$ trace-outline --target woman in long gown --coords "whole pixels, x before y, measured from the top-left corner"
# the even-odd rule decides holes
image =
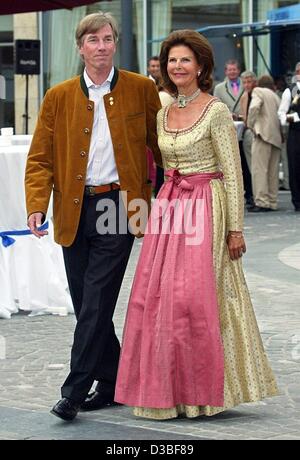
[[[176,102],[162,109],[157,116],[159,143],[164,161],[166,180],[153,207],[136,271],[127,313],[115,397],[117,402],[133,406],[135,415],[158,419],[174,418],[183,413],[190,417],[215,414],[244,402],[254,402],[266,397],[277,395],[276,383],[264,350],[242,269],[241,257],[246,250],[243,234],[243,186],[237,137],[232,117],[226,106],[208,93],[212,85],[213,57],[210,45],[204,37],[192,30],[174,31],[163,43],[160,56],[162,73],[167,89],[177,95]]]

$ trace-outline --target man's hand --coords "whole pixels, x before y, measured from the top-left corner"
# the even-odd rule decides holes
[[[243,116],[241,114],[233,113],[232,112],[232,117],[234,121],[244,121]]]
[[[35,212],[37,213],[34,213],[29,216],[27,224],[32,234],[39,238],[44,237],[42,236],[48,235],[48,231],[43,230],[43,231],[38,230],[38,228],[43,224],[41,224],[43,216],[44,216],[43,213],[39,212]]]

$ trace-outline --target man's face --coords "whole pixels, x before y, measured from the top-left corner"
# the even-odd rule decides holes
[[[225,72],[226,78],[227,76],[229,80],[235,80],[239,77],[240,73],[240,70],[237,65],[233,64],[230,64],[226,66]]]
[[[94,33],[89,33],[83,36],[82,43],[79,49],[79,54],[83,57],[87,70],[92,70],[97,71],[110,69],[113,65],[113,58],[116,51],[116,43],[115,43],[112,29],[110,25],[107,24]]]
[[[300,82],[300,66],[298,67],[297,68],[295,72],[296,80]]]
[[[150,75],[155,79],[159,78],[160,76],[160,64],[159,60],[152,60],[149,62],[148,71],[149,75]]]
[[[247,78],[242,78],[243,87],[244,89],[247,93],[251,93],[251,91],[255,88],[256,84],[256,80],[252,77],[245,77]]]

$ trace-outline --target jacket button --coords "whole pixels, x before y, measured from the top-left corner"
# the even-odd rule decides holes
[[[79,175],[76,176],[77,181],[78,180],[82,180],[83,178],[83,176],[79,174]]]
[[[90,130],[89,128],[85,128],[84,131],[85,134],[89,134]]]
[[[80,202],[81,201],[77,198],[76,197],[73,201],[75,205],[78,205]]]
[[[80,154],[81,157],[85,157],[86,156],[86,152],[85,151],[81,151]]]
[[[87,108],[89,111],[93,110],[93,107],[90,103],[87,107]]]

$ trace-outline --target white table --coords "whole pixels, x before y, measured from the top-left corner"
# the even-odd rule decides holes
[[[0,318],[8,318],[19,310],[29,311],[33,314],[54,314],[65,315],[69,312],[74,312],[68,290],[61,248],[53,241],[53,227],[51,217],[51,205],[47,217],[49,225],[49,235],[39,239],[32,235],[14,236],[15,243],[5,248],[0,237]],[[24,173],[28,149],[31,136],[13,136],[13,145],[0,145],[0,232],[16,230],[27,230],[24,187]]]

